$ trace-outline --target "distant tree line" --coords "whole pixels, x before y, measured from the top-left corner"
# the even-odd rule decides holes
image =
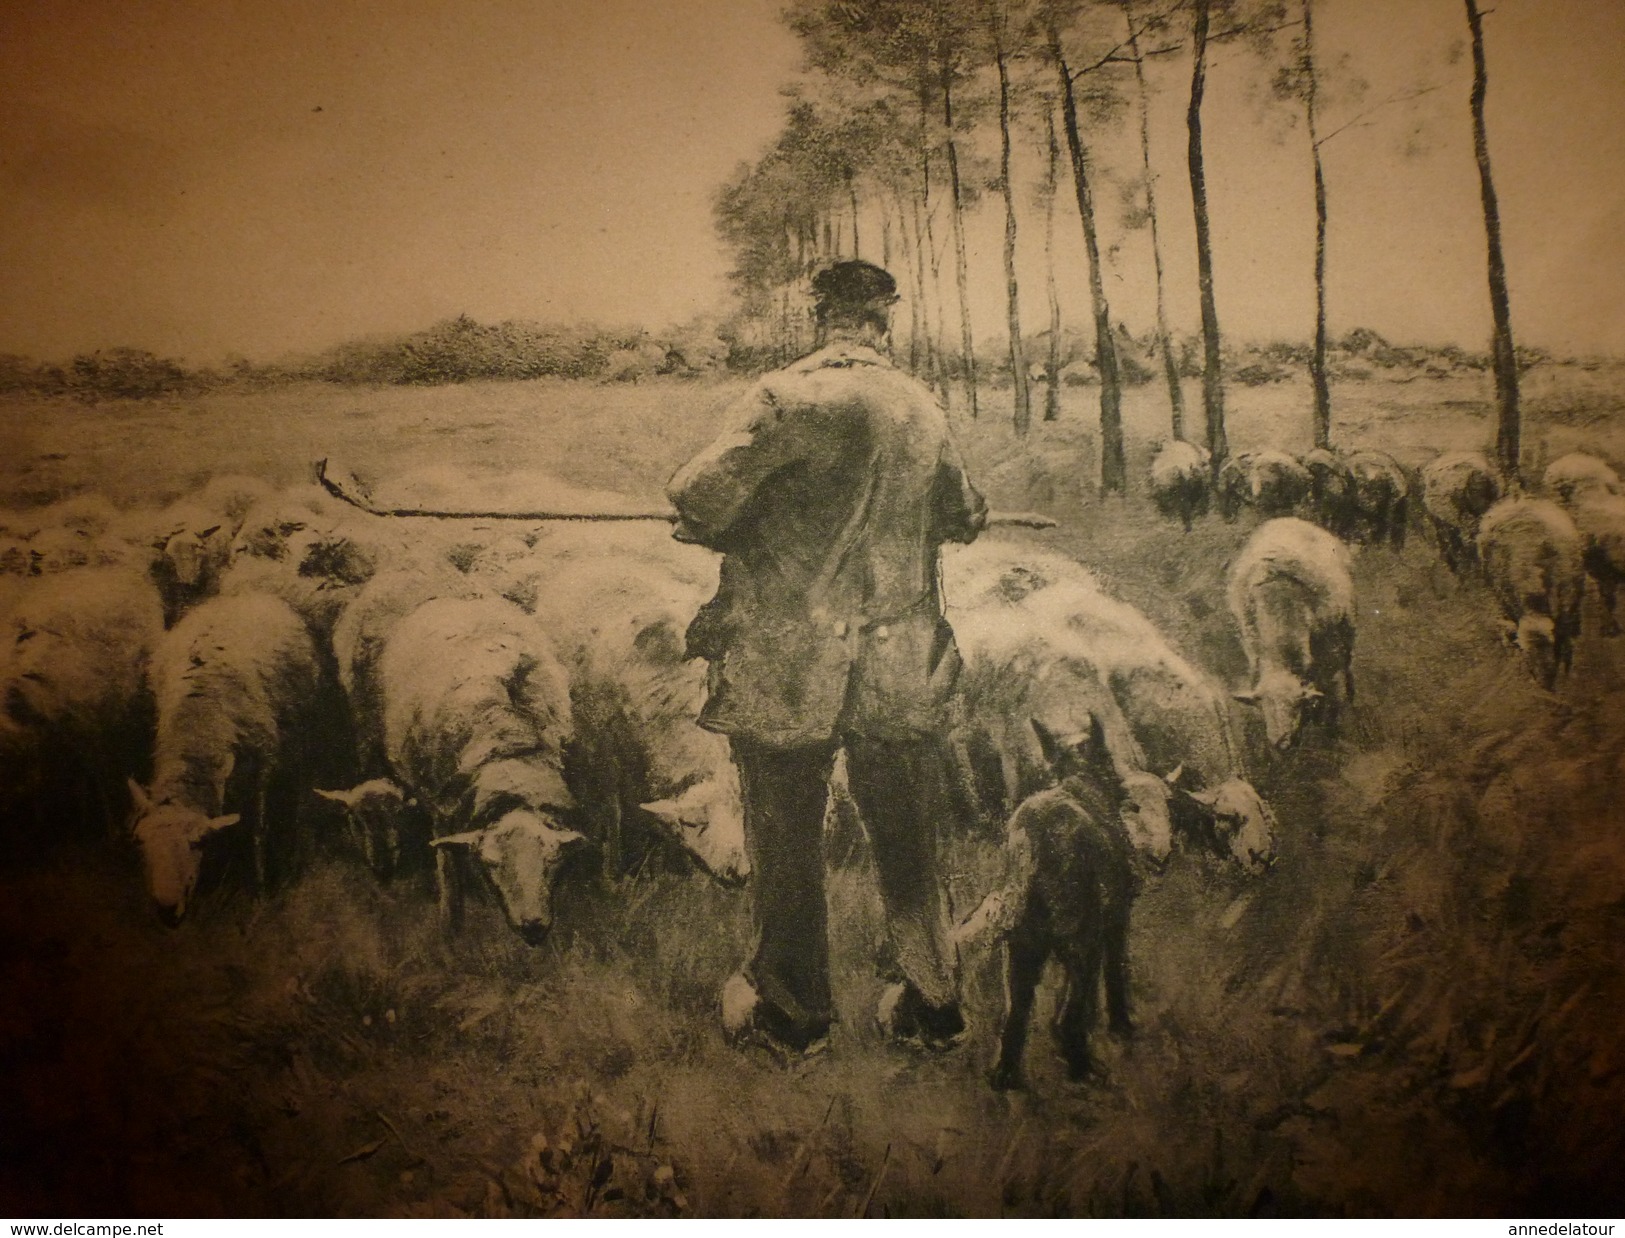
[[[966,214],[994,192],[1003,215],[1006,334],[1003,362],[1018,436],[1031,425],[1032,377],[1045,388],[1044,417],[1054,418],[1068,357],[1055,276],[1056,206],[1067,181],[1082,234],[1089,296],[1086,358],[1098,381],[1103,490],[1125,487],[1120,388],[1143,379],[1147,364],[1167,382],[1171,432],[1176,439],[1189,436],[1180,379],[1189,376],[1189,358],[1168,327],[1159,198],[1151,154],[1149,64],[1186,63],[1185,159],[1194,234],[1201,329],[1197,339],[1206,445],[1216,471],[1227,453],[1223,396],[1227,380],[1256,381],[1264,363],[1254,357],[1234,371],[1220,324],[1221,290],[1215,283],[1203,127],[1208,68],[1215,47],[1237,46],[1268,97],[1303,121],[1315,209],[1314,260],[1315,317],[1307,350],[1292,359],[1312,379],[1312,435],[1317,446],[1332,445],[1331,378],[1352,351],[1381,366],[1381,351],[1334,346],[1327,333],[1327,236],[1334,196],[1322,157],[1326,144],[1379,111],[1437,89],[1418,84],[1361,107],[1355,83],[1343,92],[1315,38],[1315,11],[1326,0],[789,0],[783,16],[804,50],[804,73],[785,90],[790,102],[780,136],[756,162],[743,164],[716,194],[714,219],[734,258],[732,277],[741,309],[740,335],[759,353],[784,361],[806,350],[813,332],[801,286],[815,267],[834,258],[865,257],[895,270],[910,297],[896,331],[901,361],[947,398],[954,389],[971,417],[979,412],[975,335],[967,287]],[[1102,137],[1132,116],[1139,134],[1139,167],[1110,169],[1130,185],[1129,226],[1149,226],[1157,302],[1156,328],[1144,356],[1125,356],[1105,277],[1099,227]],[[1476,0],[1464,0],[1474,59],[1471,119],[1483,190],[1501,465],[1510,477],[1517,470],[1517,374],[1483,112],[1487,79]],[[1026,195],[1042,212],[1049,312],[1048,330],[1024,336],[1016,259],[1020,195],[1010,179],[1013,148],[1035,154],[1044,174]]]
[[[266,364],[235,357],[218,367],[196,367],[140,349],[121,346],[78,355],[61,365],[14,355],[0,355],[0,394],[60,395],[90,400],[184,396],[232,385],[266,386],[302,381],[373,385],[433,385],[483,380],[518,380],[550,377],[625,382],[661,375],[696,375],[755,362],[748,347],[736,352],[723,326],[701,322],[659,333],[637,328],[608,329],[584,325],[554,326],[515,321],[484,325],[463,314],[409,335],[349,340],[308,358]]]

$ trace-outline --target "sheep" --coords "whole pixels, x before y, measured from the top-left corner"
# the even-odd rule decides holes
[[[996,718],[1004,729],[1001,760],[1009,767],[1011,749],[1018,753],[1015,768],[1001,776],[1000,812],[1031,789],[1031,752],[1018,746],[1028,717],[1036,716],[1059,732],[1077,731],[1080,706],[1101,718],[1137,805],[1137,827],[1166,853],[1170,838],[1218,837],[1242,866],[1261,873],[1274,861],[1275,824],[1272,812],[1242,774],[1225,694],[1211,678],[1183,658],[1144,614],[1104,593],[1087,569],[1062,556],[984,536],[971,546],[950,548],[943,556],[949,616],[967,663],[960,694],[965,712],[980,730]],[[1158,790],[1136,776],[1136,771],[1155,771],[1172,803],[1158,807]]]
[[[0,625],[0,770],[8,808],[19,809],[28,802],[42,812],[55,801],[80,802],[80,820],[108,826],[118,814],[125,773],[142,767],[151,726],[151,701],[145,678],[147,659],[162,629],[162,607],[155,589],[137,573],[122,568],[84,567],[19,583]]]
[[[1391,456],[1377,450],[1360,450],[1347,455],[1345,462],[1353,480],[1353,512],[1348,531],[1330,530],[1349,540],[1375,545],[1390,544],[1394,550],[1402,550],[1407,536],[1410,514],[1410,483],[1403,469]]]
[[[539,605],[571,671],[583,781],[594,785],[585,794],[601,824],[596,832],[604,840],[606,865],[614,874],[623,862],[622,822],[650,821],[721,883],[734,885],[748,878],[739,783],[726,738],[699,727],[694,720],[704,695],[705,664],[687,657],[683,632],[708,592],[707,571],[690,571],[688,549],[674,542],[644,554],[622,553],[595,559],[561,560],[548,577]]]
[[[1150,491],[1157,510],[1166,517],[1179,517],[1186,533],[1190,531],[1195,517],[1206,513],[1209,504],[1211,472],[1207,450],[1179,439],[1161,446],[1154,454],[1149,465]]]
[[[1310,476],[1305,467],[1289,454],[1271,449],[1245,453],[1229,458],[1223,464],[1216,484],[1221,515],[1228,521],[1234,521],[1244,506],[1251,507],[1266,518],[1286,515],[1298,509],[1310,490]]]
[[[234,530],[219,512],[189,500],[181,500],[165,508],[158,518],[150,572],[163,598],[166,627],[172,627],[185,612],[218,591],[221,575],[229,561]]]
[[[439,598],[474,599],[484,595],[473,581],[432,558],[386,569],[373,576],[346,605],[333,627],[332,644],[337,676],[354,726],[359,784],[344,790],[317,789],[318,796],[343,806],[352,841],[377,878],[386,881],[428,854],[428,824],[409,795],[393,782],[383,730],[384,695],[378,665],[385,643],[402,620],[427,601]]]
[[[1605,636],[1617,636],[1621,629],[1615,613],[1618,586],[1625,577],[1625,497],[1593,489],[1583,495],[1569,510],[1582,538],[1582,549],[1586,571],[1596,583],[1604,614],[1602,631]]]
[[[1261,706],[1268,740],[1277,750],[1293,746],[1305,721],[1312,717],[1329,727],[1336,723],[1340,705],[1354,701],[1352,661],[1356,615],[1351,559],[1348,549],[1335,536],[1303,520],[1288,517],[1267,521],[1254,532],[1231,566],[1227,582],[1227,602],[1239,628],[1248,663],[1251,687],[1235,694],[1238,700]]]
[[[232,543],[229,564],[219,587],[224,593],[267,592],[284,598],[321,638],[329,635],[343,609],[384,561],[403,555],[413,533],[389,528],[382,519],[348,511],[316,486],[297,486],[255,503],[248,511]]]
[[[1352,536],[1355,527],[1357,505],[1355,476],[1349,464],[1327,448],[1316,448],[1306,453],[1300,461],[1309,475],[1309,487],[1303,505],[1303,516],[1345,540]]]
[[[1570,668],[1573,642],[1579,631],[1585,576],[1581,535],[1570,516],[1557,504],[1547,500],[1516,496],[1500,501],[1486,513],[1479,527],[1477,547],[1484,576],[1502,609],[1504,640],[1523,653],[1532,675],[1548,690],[1554,689],[1559,671]]]
[[[575,807],[562,764],[573,724],[566,678],[541,627],[510,602],[491,598],[446,598],[425,602],[400,621],[386,640],[378,661],[384,743],[393,778],[431,814],[442,919],[448,931],[459,929],[464,915],[458,854],[472,856],[495,890],[509,924],[531,945],[541,942],[551,925],[554,888],[565,862],[587,845],[583,835],[560,824]]]
[[[1424,509],[1433,529],[1440,552],[1451,572],[1459,575],[1474,564],[1480,520],[1501,497],[1500,481],[1490,463],[1480,453],[1454,452],[1440,455],[1423,468],[1421,478]]]
[[[1621,482],[1615,470],[1603,460],[1585,453],[1573,452],[1560,457],[1548,466],[1543,477],[1543,487],[1555,500],[1571,508],[1578,502],[1599,495],[1615,496],[1621,494]]]
[[[198,886],[210,840],[246,817],[256,891],[265,892],[279,869],[285,872],[293,850],[291,834],[299,814],[299,796],[319,746],[322,710],[331,707],[331,688],[321,654],[301,618],[285,602],[265,594],[209,598],[183,616],[159,643],[152,660],[152,682],[157,705],[154,775],[150,788],[130,783],[138,812],[132,831],[141,851],[149,892],[161,917],[172,926],[184,919]]]

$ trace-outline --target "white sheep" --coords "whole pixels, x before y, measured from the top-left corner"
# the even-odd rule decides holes
[[[442,911],[448,929],[461,925],[463,902],[458,852],[473,855],[496,891],[510,925],[528,942],[539,943],[552,923],[553,890],[565,861],[586,844],[583,835],[562,825],[575,806],[564,772],[564,753],[573,729],[567,680],[540,625],[512,604],[502,599],[437,599],[420,606],[396,625],[378,660],[378,676],[383,689],[382,728],[387,758],[395,780],[431,813]]]
[[[1484,575],[1502,610],[1504,639],[1523,654],[1534,678],[1550,691],[1555,685],[1558,673],[1571,665],[1573,642],[1579,632],[1585,577],[1582,537],[1573,520],[1558,504],[1547,500],[1516,496],[1500,501],[1486,513],[1479,527],[1477,548]]]
[[[332,645],[337,675],[352,719],[360,784],[344,790],[318,790],[317,795],[343,806],[353,842],[375,875],[385,881],[411,864],[428,842],[428,826],[411,797],[393,782],[383,730],[384,694],[378,666],[386,643],[402,620],[424,603],[439,598],[471,599],[485,596],[474,582],[431,555],[381,571],[371,578],[344,607],[332,630]]]
[[[284,599],[321,637],[329,634],[344,608],[385,561],[405,556],[414,529],[348,509],[313,484],[291,487],[251,506],[232,543],[229,565],[221,579],[222,593],[271,593]]]
[[[1582,549],[1586,571],[1596,583],[1604,614],[1603,634],[1607,636],[1619,635],[1620,627],[1615,611],[1618,586],[1625,579],[1625,496],[1599,491],[1591,491],[1580,498],[1569,509],[1582,538]]]
[[[1203,447],[1176,439],[1159,447],[1152,456],[1149,467],[1150,494],[1159,512],[1165,516],[1179,518],[1186,532],[1190,531],[1195,517],[1207,511],[1211,489],[1211,473],[1208,453]]]
[[[1336,723],[1340,705],[1353,701],[1352,655],[1357,621],[1350,552],[1337,537],[1304,520],[1287,517],[1268,521],[1255,531],[1230,567],[1226,600],[1239,628],[1249,667],[1250,688],[1236,694],[1238,700],[1261,706],[1268,741],[1279,749],[1295,744],[1304,721],[1313,718],[1330,726]]]
[[[1386,542],[1396,550],[1404,549],[1411,512],[1410,481],[1402,467],[1389,455],[1380,451],[1367,449],[1350,453],[1344,460],[1353,481],[1353,509],[1347,530],[1326,526],[1333,532],[1368,544],[1381,545]]]
[[[1469,452],[1454,452],[1441,455],[1423,467],[1421,478],[1424,510],[1432,526],[1441,554],[1450,570],[1458,575],[1476,561],[1476,547],[1480,521],[1501,496],[1501,486],[1496,472],[1482,454]]]
[[[126,772],[142,767],[151,726],[150,697],[146,690],[147,659],[162,629],[162,609],[156,590],[138,574],[124,569],[86,567],[21,582],[0,621],[0,778],[7,802],[31,801],[39,808],[60,794],[70,801],[89,799],[81,816],[107,824],[116,815]]]
[[[686,654],[685,628],[708,593],[703,576],[690,570],[689,548],[668,540],[648,551],[559,560],[543,580],[537,607],[571,671],[584,786],[609,868],[619,870],[623,845],[621,826],[630,814],[641,813],[718,880],[733,885],[748,876],[739,785],[726,738],[698,727],[695,719],[703,699],[706,667]]]
[[[1227,521],[1234,520],[1245,506],[1265,517],[1283,516],[1297,510],[1309,493],[1311,481],[1308,470],[1290,454],[1272,449],[1240,453],[1225,460],[1222,464],[1216,487],[1220,513]]]
[[[1615,496],[1621,494],[1621,482],[1615,470],[1603,460],[1585,453],[1573,452],[1560,457],[1548,466],[1543,476],[1543,488],[1558,502],[1571,507],[1578,501],[1601,495]]]
[[[210,598],[187,613],[164,637],[153,655],[151,676],[157,708],[154,773],[150,789],[131,783],[139,814],[132,830],[142,854],[150,893],[164,920],[177,924],[191,905],[211,838],[245,818],[252,849],[254,884],[262,893],[293,851],[301,790],[309,778],[322,727],[321,711],[332,708],[323,659],[302,619],[284,602],[266,594]]]
[[[1139,775],[1151,770],[1164,784],[1160,795],[1170,796],[1174,832],[1217,832],[1238,862],[1258,872],[1274,857],[1274,815],[1241,773],[1225,695],[1213,680],[1181,656],[1147,616],[1107,594],[1086,568],[1062,556],[985,536],[972,546],[949,548],[943,558],[949,617],[967,662],[961,699],[979,730],[995,724],[1003,730],[1000,759],[1006,766],[1001,812],[1031,790],[1031,770],[1043,768],[1042,756],[1028,746],[1031,716],[1061,735],[1080,729],[1086,712],[1100,720],[1138,807],[1141,845],[1151,851],[1166,850],[1167,827],[1161,823],[1157,789]]]

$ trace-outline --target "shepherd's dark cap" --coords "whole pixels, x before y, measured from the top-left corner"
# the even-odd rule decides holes
[[[861,260],[848,260],[835,263],[817,273],[812,280],[812,290],[819,305],[859,307],[876,303],[891,304],[898,300],[895,278],[881,267]]]

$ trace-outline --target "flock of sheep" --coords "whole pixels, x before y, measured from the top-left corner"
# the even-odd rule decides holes
[[[112,830],[129,820],[153,900],[167,921],[180,921],[206,887],[243,882],[263,891],[289,879],[319,844],[345,847],[384,881],[433,870],[441,917],[455,931],[470,893],[494,898],[512,928],[533,943],[549,930],[555,896],[587,856],[618,877],[641,849],[673,848],[725,883],[749,878],[738,786],[725,739],[694,726],[706,668],[684,656],[684,627],[717,582],[715,556],[671,540],[664,525],[591,526],[381,518],[342,504],[314,484],[276,490],[256,479],[223,477],[162,510],[122,511],[95,495],[0,517],[0,807],[18,828],[56,829],[66,812]],[[1353,693],[1354,591],[1347,540],[1401,543],[1412,489],[1402,469],[1378,453],[1258,453],[1233,460],[1217,479],[1220,510],[1254,509],[1264,518],[1231,564],[1227,595],[1252,672],[1247,691],[1233,694],[1181,654],[1143,613],[1111,596],[1080,563],[1000,534],[944,551],[944,590],[965,663],[944,763],[953,809],[964,825],[1001,822],[1061,777],[1082,736],[1096,739],[1084,770],[1109,783],[1109,826],[1087,819],[1156,861],[1182,843],[1261,875],[1275,862],[1275,817],[1250,782],[1231,712],[1231,695],[1259,705],[1271,744],[1289,746],[1304,725],[1332,726]],[[1451,455],[1422,471],[1421,500],[1451,567],[1481,561],[1515,642],[1548,684],[1569,657],[1587,568],[1598,582],[1609,617],[1625,551],[1625,499],[1610,468],[1588,457],[1564,457],[1546,473],[1553,499],[1505,498],[1482,457]],[[1201,449],[1175,442],[1152,462],[1152,497],[1189,526],[1214,493]],[[1111,931],[1097,920],[1075,927],[1084,936]]]
[[[1625,501],[1618,476],[1609,464],[1591,455],[1573,452],[1552,462],[1543,476],[1542,496],[1504,487],[1499,473],[1481,453],[1447,452],[1425,465],[1414,483],[1393,459],[1375,450],[1340,455],[1318,448],[1299,459],[1277,450],[1247,453],[1228,459],[1213,483],[1204,450],[1178,441],[1160,450],[1151,465],[1151,490],[1160,510],[1183,521],[1186,528],[1209,507],[1213,494],[1227,520],[1248,506],[1267,518],[1300,518],[1346,542],[1403,546],[1410,521],[1420,516],[1430,528],[1444,563],[1457,575],[1479,570],[1501,608],[1506,641],[1524,655],[1535,678],[1550,690],[1571,663],[1587,576],[1595,582],[1602,607],[1604,635],[1618,634],[1615,605],[1618,584],[1625,575]],[[1302,553],[1304,586],[1328,592],[1339,600],[1324,617],[1328,625],[1339,625],[1348,573],[1337,565],[1338,548],[1323,539],[1323,551]],[[1340,631],[1322,632],[1330,647],[1311,661],[1342,660]],[[1231,606],[1236,610],[1236,575],[1232,575]],[[1259,693],[1268,715],[1272,693]]]

